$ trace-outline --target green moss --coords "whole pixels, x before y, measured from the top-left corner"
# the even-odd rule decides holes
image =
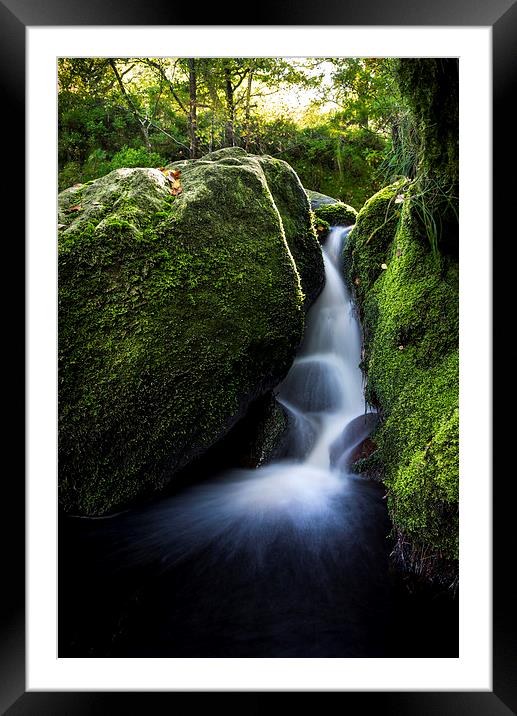
[[[388,503],[391,511],[398,515],[397,527],[411,542],[415,551],[432,548],[433,552],[447,559],[458,559],[458,522],[459,420],[458,409],[454,407],[454,399],[450,396],[448,401],[434,395],[431,399],[420,390],[417,397],[425,397],[434,419],[428,429],[429,438],[427,443],[404,450],[396,472],[389,487]],[[454,384],[448,386],[450,393],[454,392]],[[438,413],[443,416],[440,420],[435,419]]]
[[[327,236],[330,229],[330,224],[326,221],[317,217],[313,211],[313,224],[317,235],[320,240]]]
[[[352,242],[346,249],[351,260],[348,269],[349,277],[360,277],[359,285],[352,280],[363,319],[365,341],[363,367],[366,371],[368,400],[379,408],[384,419],[374,436],[384,471],[384,479],[388,489],[388,506],[398,540],[395,554],[421,572],[425,566],[427,576],[439,579],[443,565],[457,559],[458,535],[458,265],[453,259],[443,257],[437,264],[426,241],[422,239],[409,188],[404,193],[402,214],[398,218],[392,198],[399,193],[400,187],[392,185],[373,197],[360,212],[356,226],[351,232]],[[447,579],[452,579],[448,565]]]
[[[458,96],[459,82],[458,77],[459,67],[457,58],[405,58],[397,61],[397,82],[401,93],[415,118],[420,141],[419,152],[420,170],[437,175],[442,178],[447,177],[450,183],[457,184],[458,176],[458,121],[459,111]]]
[[[287,241],[300,274],[303,289],[307,299],[305,308],[308,309],[320,292],[324,283],[324,270],[322,254],[317,239],[308,197],[301,183],[293,169],[284,161],[265,156],[260,158],[260,162],[272,194],[275,203],[281,216]]]
[[[164,485],[178,470],[224,435],[254,399],[271,389],[286,374],[302,336],[304,318],[301,280],[287,243],[282,219],[259,161],[222,161],[181,162],[183,193],[172,198],[164,175],[153,169],[118,170],[86,187],[81,197],[82,211],[76,212],[60,235],[59,254],[59,462],[60,500],[65,510],[93,515],[108,512]]]
[[[458,187],[459,153],[458,120],[459,114],[458,91],[459,83],[458,79],[459,67],[457,58],[407,58],[396,61],[397,82],[402,96],[411,113],[416,131],[417,145],[415,153],[417,157],[416,177],[414,187],[416,214],[421,224],[423,234],[430,244],[436,257],[441,253],[458,257],[458,214],[459,192]]]
[[[203,161],[216,161],[220,164],[236,166],[247,166],[263,173],[273,201],[279,213],[281,219],[286,241],[297,267],[305,297],[305,311],[310,307],[324,285],[324,270],[322,254],[318,243],[310,209],[310,203],[306,193],[296,173],[285,161],[268,156],[257,156],[249,154],[239,147],[233,147],[219,150],[203,157]],[[186,163],[176,163],[172,166],[179,168]]]
[[[350,284],[353,285],[360,304],[366,296],[375,282],[383,272],[382,265],[386,263],[399,222],[401,213],[401,204],[397,202],[397,197],[403,192],[404,182],[398,181],[379,191],[368,200],[357,216],[354,228],[350,232],[347,238],[344,249],[344,264],[346,268],[346,276]]]
[[[332,226],[349,226],[356,223],[357,216],[357,212],[353,207],[341,202],[337,202],[333,204],[323,204],[313,210],[318,218],[327,222]]]

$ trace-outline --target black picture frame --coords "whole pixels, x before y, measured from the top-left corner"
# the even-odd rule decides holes
[[[26,714],[107,714],[119,709],[128,714],[157,713],[219,707],[224,694],[164,692],[25,692],[25,535],[24,531],[25,489],[22,472],[14,467],[4,481],[3,556],[4,575],[3,606],[0,616],[0,711],[15,716]],[[430,0],[418,4],[411,0],[382,3],[375,0],[353,0],[345,3],[334,0],[320,0],[315,9],[306,1],[281,5],[267,0],[254,10],[254,17],[244,20],[238,3],[202,9],[204,25],[264,25],[485,26],[493,28],[493,136],[499,140],[505,133],[505,122],[515,94],[517,58],[517,4],[511,0],[493,0],[489,3],[469,0]],[[0,70],[4,100],[4,139],[14,151],[4,183],[4,205],[18,217],[24,216],[25,172],[32,170],[22,161],[24,145],[25,30],[27,26],[108,25],[198,25],[199,10],[157,0],[110,0],[0,0]],[[500,716],[517,713],[517,641],[515,637],[516,588],[512,584],[508,556],[515,541],[507,483],[501,478],[502,460],[494,457],[493,574],[493,692],[336,692],[342,710],[350,715],[366,708],[385,715],[446,716],[454,714]],[[504,228],[512,203],[512,186],[503,179],[504,166],[515,166],[515,146],[512,140],[494,142],[493,236],[504,236]],[[235,693],[223,703],[226,711],[251,715],[281,705],[286,701],[283,693]],[[20,321],[10,314],[3,325],[7,335],[16,336],[10,354],[13,374],[24,365],[24,342]],[[9,233],[17,267],[25,264],[21,217]],[[511,434],[509,425],[500,427],[494,440],[494,456],[508,448]],[[494,310],[504,305],[508,295],[503,288],[494,292]],[[511,286],[509,268],[505,260],[497,285]],[[312,699],[323,694],[303,693],[309,707]],[[12,382],[17,387],[16,404],[23,405],[17,381]]]

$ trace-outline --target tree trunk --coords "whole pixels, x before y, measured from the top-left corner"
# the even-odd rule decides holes
[[[140,127],[146,148],[148,152],[152,152],[152,148],[149,137],[149,131],[148,126],[141,121],[139,121]]]
[[[235,138],[234,127],[235,111],[233,89],[230,69],[226,67],[224,71],[225,77],[225,89],[227,117],[225,127],[225,142],[226,146],[235,146]]]
[[[196,72],[195,59],[189,57],[188,61],[189,73],[189,125],[190,147],[190,154],[191,158],[196,158],[198,155],[199,143],[197,131],[197,77]]]
[[[138,123],[143,136],[145,145],[148,151],[152,150],[149,138],[149,128],[134,102],[124,86],[121,75],[120,74],[113,59],[109,58],[108,62],[114,73],[123,97],[129,109]]]
[[[250,146],[251,138],[250,108],[251,100],[251,92],[253,76],[253,70],[250,68],[247,81],[246,99],[245,118],[245,148],[247,152]]]

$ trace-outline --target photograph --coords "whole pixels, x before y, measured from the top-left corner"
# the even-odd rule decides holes
[[[459,654],[459,461],[462,448],[459,437],[459,195],[459,81],[462,60],[457,57],[286,57],[60,56],[56,64],[57,97],[58,565],[58,658],[457,658]]]
[[[25,241],[8,240],[25,270],[25,339],[10,341],[25,357],[25,479],[5,479],[4,594],[0,635],[0,712],[7,716],[165,713],[213,709],[214,697],[228,714],[256,716],[310,692],[353,714],[365,708],[391,716],[509,716],[516,711],[514,590],[511,579],[510,473],[501,467],[510,428],[493,430],[492,380],[508,374],[492,369],[492,322],[512,303],[496,297],[512,287],[510,255],[505,260],[506,278],[492,276],[494,236],[504,235],[513,184],[501,178],[513,159],[507,112],[514,92],[517,1],[495,0],[491,6],[463,6],[463,0],[414,7],[406,0],[388,6],[369,0],[347,7],[326,0],[319,6],[257,6],[253,25],[238,14],[155,2],[94,4],[0,0],[0,49],[10,163],[3,204],[24,220]]]

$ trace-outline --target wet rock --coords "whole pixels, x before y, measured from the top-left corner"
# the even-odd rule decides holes
[[[359,459],[364,459],[373,453],[377,447],[370,436],[376,427],[379,421],[379,417],[377,413],[367,413],[355,418],[347,424],[340,436],[332,443],[330,450],[330,463],[331,467],[347,468]]]

